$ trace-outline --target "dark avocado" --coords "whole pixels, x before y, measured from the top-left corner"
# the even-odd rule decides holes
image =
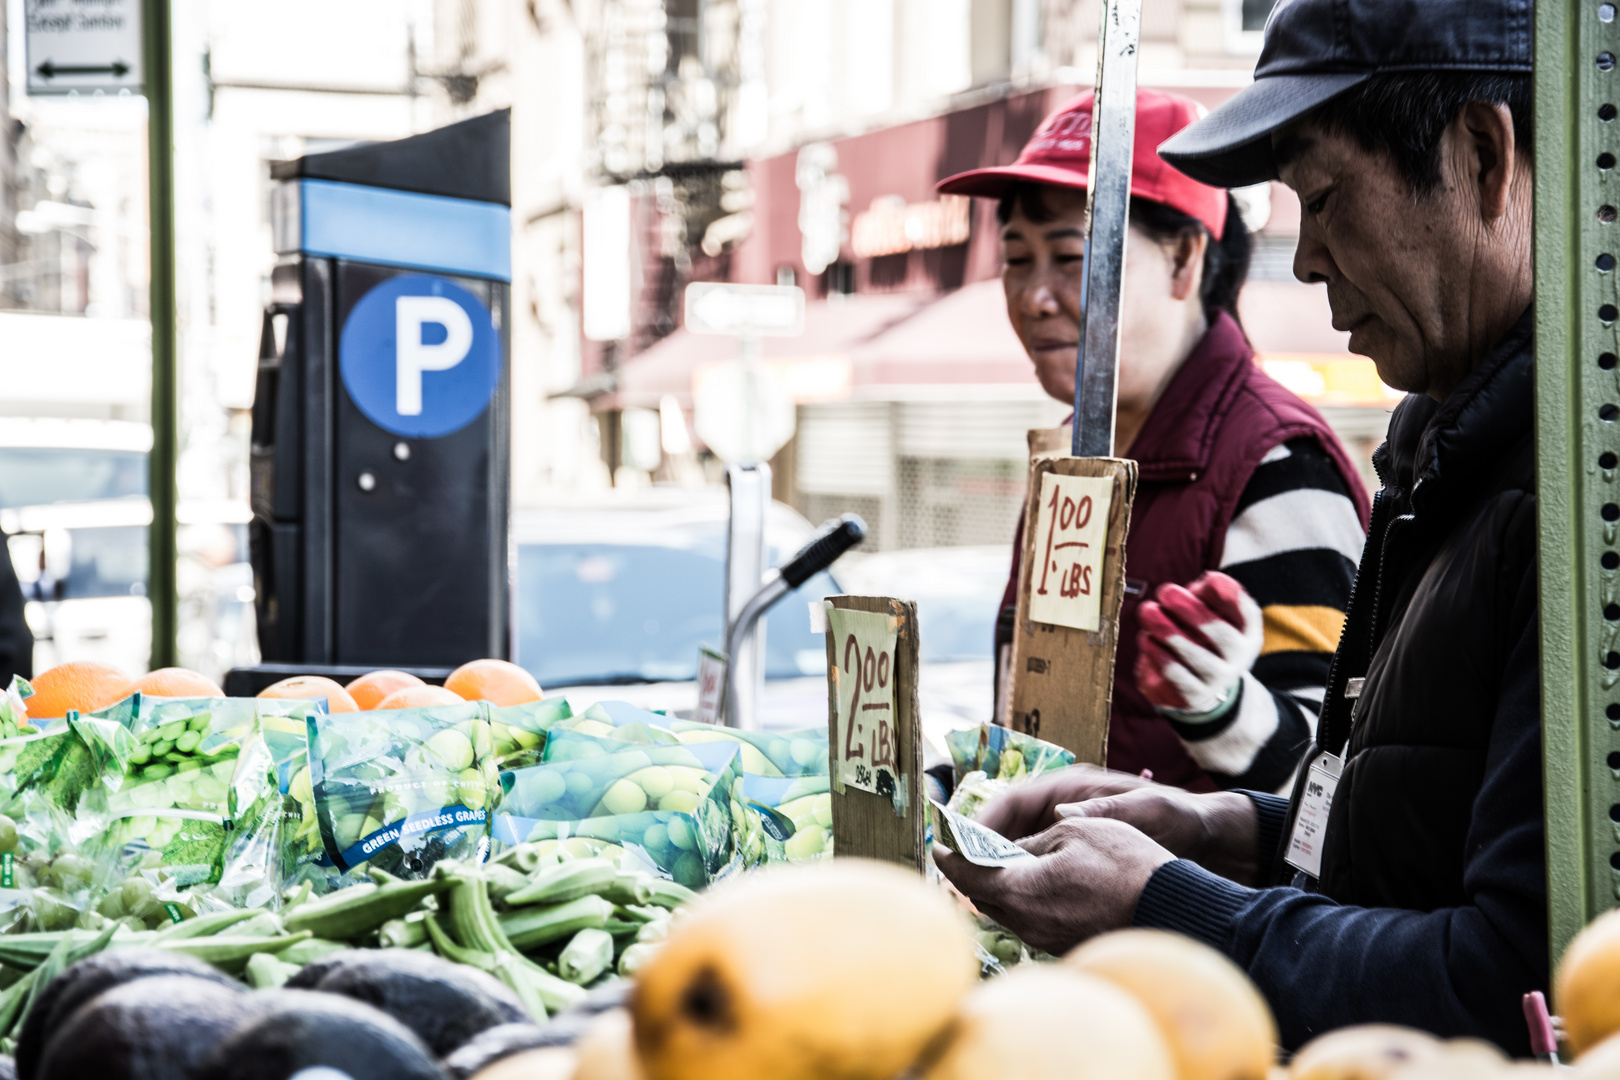
[[[240,991],[241,985],[198,960],[160,949],[111,949],[81,960],[45,985],[26,1016],[16,1038],[16,1074],[19,1080],[33,1080],[39,1070],[39,1061],[54,1032],[89,999],[116,986],[157,975],[189,975]]]
[[[401,949],[355,950],[328,959],[342,961],[331,966],[312,987],[322,992],[342,995],[378,1008],[418,1035],[435,1057],[443,1058],[486,1029],[531,1019],[514,994],[500,982],[481,971],[447,961],[428,953]]]
[[[34,1080],[45,1048],[52,1034],[84,1003],[107,990],[136,980],[159,975],[187,975],[206,980],[240,991],[240,985],[199,960],[164,950],[140,948],[118,948],[96,954],[68,967],[43,988],[22,1023],[17,1041],[15,1059],[16,1076],[21,1080]]]
[[[453,1080],[466,1080],[487,1067],[510,1056],[540,1048],[571,1045],[585,1029],[587,1021],[582,1018],[572,1023],[561,1019],[550,1022],[543,1027],[530,1023],[505,1024],[483,1031],[445,1058],[442,1063]]]
[[[116,986],[87,1001],[59,1026],[45,1048],[36,1076],[41,1080],[190,1080],[202,1060],[222,1040],[255,1016],[261,1006],[249,994],[221,986],[218,982],[189,975],[157,975]]]
[[[363,954],[362,950],[347,950],[326,955],[303,966],[283,985],[282,989],[314,989],[326,975]]]
[[[445,1074],[419,1038],[392,1017],[358,1001],[336,995],[306,990],[276,990],[253,995],[257,1006],[253,1018],[212,1047],[206,1058],[187,1080],[288,1080],[302,1070],[323,1066],[345,1073],[353,1080],[446,1080]]]

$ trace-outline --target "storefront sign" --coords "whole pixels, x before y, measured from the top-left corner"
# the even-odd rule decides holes
[[[950,246],[968,242],[970,227],[970,199],[962,196],[945,195],[934,201],[908,204],[899,196],[890,195],[874,199],[869,209],[856,215],[851,228],[851,249],[857,258],[871,258]]]

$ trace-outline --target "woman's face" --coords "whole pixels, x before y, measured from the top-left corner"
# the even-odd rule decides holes
[[[1033,363],[1039,383],[1053,399],[1073,403],[1080,324],[1080,299],[1084,277],[1085,191],[1050,187],[1043,189],[1046,208],[1055,217],[1039,224],[1029,219],[1018,204],[1002,230],[1003,282],[1009,320]],[[1121,305],[1121,351],[1117,385],[1120,408],[1149,407],[1188,351],[1189,317],[1203,318],[1198,299],[1205,240],[1189,237],[1178,243],[1160,244],[1133,226],[1128,232]]]

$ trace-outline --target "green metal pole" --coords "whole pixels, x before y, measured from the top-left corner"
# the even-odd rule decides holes
[[[149,489],[153,515],[149,537],[148,595],[152,614],[151,668],[175,665],[178,605],[176,576],[177,554],[176,530],[178,433],[176,275],[175,261],[174,134],[173,118],[171,0],[144,0],[143,5],[143,72],[148,110],[149,157],[150,299],[152,374],[151,423],[154,441],[149,459]]]

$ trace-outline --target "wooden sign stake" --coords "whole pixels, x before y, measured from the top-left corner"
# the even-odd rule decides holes
[[[1030,448],[1037,454],[1032,461],[1011,661],[1010,727],[1072,750],[1078,762],[1105,764],[1114,664],[1124,588],[1125,545],[1137,477],[1136,462],[1111,458],[1080,458],[1044,455],[1033,431]],[[1032,594],[1045,568],[1049,587],[1060,567],[1038,527],[1044,477],[1048,475],[1106,478],[1113,480],[1100,582],[1100,626],[1094,631],[1036,622],[1031,619]]]
[[[927,807],[923,777],[923,751],[918,693],[919,646],[916,602],[883,597],[837,596],[827,599],[833,609],[888,615],[896,632],[893,654],[882,663],[893,685],[891,732],[894,739],[895,790],[892,796],[868,791],[840,781],[844,762],[863,749],[870,753],[873,735],[868,734],[863,748],[839,737],[839,679],[860,678],[865,662],[850,640],[838,640],[830,612],[827,633],[831,799],[835,856],[859,856],[898,863],[921,872],[925,864],[925,827]],[[851,671],[844,671],[846,657]]]

